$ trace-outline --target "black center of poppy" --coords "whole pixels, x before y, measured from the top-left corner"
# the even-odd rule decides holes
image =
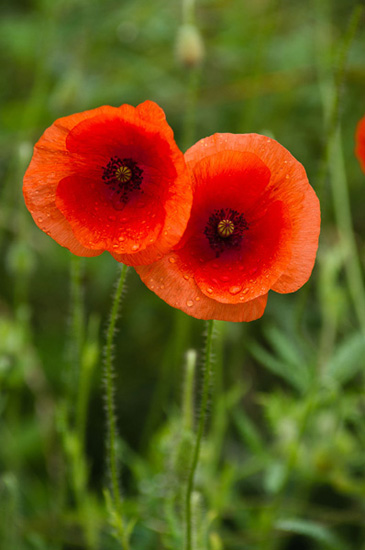
[[[225,249],[239,249],[243,238],[243,232],[249,229],[243,214],[231,209],[221,209],[219,210],[215,210],[210,217],[205,228],[204,233],[208,240],[211,247],[215,252],[217,258]]]
[[[140,189],[143,180],[142,173],[143,175],[143,170],[139,168],[136,162],[129,158],[121,159],[116,156],[111,158],[107,165],[103,169],[103,173],[102,178],[104,182],[109,188],[120,196],[120,200],[122,203],[126,203],[132,191]]]

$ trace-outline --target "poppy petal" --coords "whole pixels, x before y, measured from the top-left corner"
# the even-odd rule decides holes
[[[206,319],[213,318],[233,321],[252,320],[262,315],[270,288],[279,292],[291,292],[304,284],[310,275],[316,255],[320,225],[319,202],[307,179],[304,168],[288,151],[274,140],[255,134],[242,135],[216,134],[200,141],[186,152],[185,158],[192,177],[193,203],[190,219],[181,240],[167,256],[149,266],[138,267],[137,271],[147,286],[170,304],[196,317]]]
[[[46,131],[36,145],[33,157],[24,179],[24,194],[26,203],[39,226],[62,245],[69,247],[72,253],[92,256],[107,250],[120,261],[133,265],[153,262],[171,249],[180,239],[188,221],[192,199],[191,186],[183,155],[176,146],[171,129],[167,123],[162,109],[149,100],[135,108],[126,104],[118,108],[106,106],[58,120]],[[127,172],[126,180],[115,179],[118,167]],[[130,187],[119,181],[130,181]],[[39,220],[42,211],[43,225]]]
[[[355,149],[355,153],[360,163],[362,169],[365,173],[365,117],[363,117],[358,123],[357,125],[355,139],[356,144]]]
[[[171,306],[177,308],[194,317],[201,319],[214,319],[227,321],[248,322],[259,318],[263,315],[267,301],[267,294],[245,303],[231,304],[223,304],[203,294],[195,282],[193,276],[188,274],[188,269],[176,252],[164,256],[161,260],[149,265],[134,267],[146,286]]]
[[[312,271],[318,246],[318,241],[320,229],[320,210],[318,198],[309,183],[303,166],[293,157],[289,151],[273,139],[257,134],[214,134],[213,136],[203,139],[186,152],[186,160],[191,169],[204,156],[212,155],[219,151],[229,150],[250,152],[257,155],[270,171],[271,175],[267,190],[275,200],[280,200],[284,205],[292,226],[292,233],[291,238],[287,240],[288,251],[290,250],[291,258],[284,271],[272,287],[275,291],[284,293],[297,291],[308,279]]]

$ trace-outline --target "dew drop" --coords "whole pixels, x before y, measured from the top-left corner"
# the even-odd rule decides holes
[[[121,236],[117,239],[121,242],[123,242],[125,239],[125,237],[123,236]]]
[[[208,289],[207,287],[207,291],[210,295],[211,294],[213,293],[213,289],[209,287]]]
[[[43,218],[42,217],[38,217],[37,220],[40,224],[43,220]]]
[[[175,258],[173,257],[169,257],[169,262],[173,264],[174,263],[176,262]]]
[[[198,295],[195,299],[196,301],[200,301],[200,297]]]
[[[160,288],[162,291],[165,287],[165,285],[163,284],[162,285],[161,283]]]
[[[240,286],[233,286],[229,288],[229,293],[233,295],[234,295],[238,294],[241,290],[242,287]]]
[[[230,277],[226,275],[222,275],[220,278],[220,279],[222,282],[226,282],[230,280]]]
[[[132,251],[137,251],[139,248],[139,244],[134,244],[132,247]]]
[[[246,289],[243,289],[242,294],[245,295],[247,294],[249,289],[248,288],[244,288]]]
[[[190,307],[194,306],[193,305],[193,301],[192,300],[188,300],[187,302],[187,306]]]
[[[189,280],[189,275],[185,274],[184,273],[183,277],[185,280]]]

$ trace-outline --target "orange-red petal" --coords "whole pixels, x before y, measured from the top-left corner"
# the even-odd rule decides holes
[[[365,116],[358,122],[355,137],[355,153],[360,163],[362,169],[365,173]]]
[[[120,261],[133,265],[153,262],[169,250],[180,239],[188,220],[192,198],[190,181],[183,156],[175,144],[172,131],[167,123],[162,109],[152,102],[148,101],[135,108],[126,104],[118,108],[106,106],[58,120],[47,130],[36,145],[33,157],[24,179],[24,194],[27,205],[38,225],[62,245],[68,247],[74,254],[95,255],[107,250]],[[133,195],[125,204],[113,196],[102,180],[104,168],[113,156],[134,159],[143,170],[143,188],[140,193]],[[51,219],[57,219],[58,225],[46,224]]]
[[[293,157],[289,151],[273,139],[257,134],[216,134],[200,141],[185,153],[186,162],[192,171],[201,158],[226,150],[255,153],[270,171],[271,175],[267,190],[275,199],[281,201],[284,206],[291,224],[291,238],[287,240],[288,253],[290,250],[290,260],[281,274],[271,288],[276,291],[284,293],[297,291],[308,279],[313,269],[317,249],[320,227],[320,210],[318,198],[308,181],[304,167]]]
[[[223,304],[207,296],[199,289],[192,275],[175,252],[164,256],[161,260],[149,265],[135,267],[136,271],[148,288],[170,305],[181,310],[190,315],[199,319],[213,319],[238,322],[248,322],[259,318],[263,315],[267,301],[267,294],[261,296],[248,302],[235,304]]]
[[[151,265],[138,267],[137,271],[147,286],[167,302],[193,316],[204,319],[211,318],[234,321],[250,321],[261,316],[265,308],[268,291],[290,292],[302,286],[310,276],[317,250],[320,225],[319,202],[307,179],[304,168],[288,151],[274,140],[255,134],[242,135],[216,134],[195,144],[184,156],[192,176],[193,202],[190,219],[183,237],[172,253]],[[214,227],[218,216],[232,217],[239,228],[236,241],[220,238]]]

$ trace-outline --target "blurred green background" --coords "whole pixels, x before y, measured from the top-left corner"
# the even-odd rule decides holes
[[[364,269],[365,235],[365,176],[353,154],[356,123],[365,113],[365,61],[364,10],[353,0],[255,0],[200,0],[196,6],[184,3],[204,43],[205,57],[198,67],[186,67],[177,56],[177,38],[184,20],[181,2],[93,0],[2,0],[0,26],[0,250],[0,547],[9,550],[121,549],[109,526],[110,518],[102,493],[107,484],[104,454],[105,422],[101,383],[101,352],[118,264],[107,254],[72,264],[83,283],[83,316],[85,335],[81,352],[85,373],[81,406],[74,361],[70,254],[37,228],[22,202],[22,178],[37,139],[56,118],[103,105],[137,104],[149,98],[161,104],[182,150],[214,132],[261,133],[274,137],[304,164],[310,181],[321,199],[322,227],[318,259],[310,282],[293,296],[271,293],[263,319],[248,324],[218,323],[215,350],[216,362],[209,421],[194,493],[194,550],[277,550],[365,549],[365,312]],[[204,323],[169,307],[143,286],[131,269],[115,346],[116,398],[125,518],[130,521],[132,550],[183,549],[182,499],[192,434],[183,432],[181,413],[186,349],[202,349]],[[73,422],[84,405],[87,411],[84,443]],[[200,379],[198,358],[195,394],[198,399]]]

